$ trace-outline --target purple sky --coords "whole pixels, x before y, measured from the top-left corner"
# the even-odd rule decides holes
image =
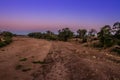
[[[115,22],[120,21],[120,0],[0,0],[0,29],[3,30],[9,30],[16,33],[21,33],[21,34],[29,32],[40,31],[45,32],[43,31],[50,30],[55,32],[59,29],[60,29],[64,27],[68,27],[74,30],[74,31],[80,28],[85,28],[87,29],[94,28],[98,30],[101,27],[107,24],[111,25]]]

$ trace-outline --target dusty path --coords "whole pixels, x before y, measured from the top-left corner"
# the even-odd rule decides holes
[[[33,80],[120,80],[120,59],[119,57],[111,56],[108,54],[104,52],[99,52],[101,51],[90,49],[92,48],[87,48],[74,44],[62,42],[55,42],[57,43],[53,43],[51,51],[45,59],[46,65],[45,63],[41,69],[36,73],[36,75]],[[113,60],[114,58],[114,62]]]
[[[38,69],[41,65],[40,64],[36,64],[32,62],[35,61],[43,61],[46,56],[48,53],[51,46],[51,43],[47,41],[43,40],[32,39],[28,38],[14,38],[14,42],[9,45],[5,47],[0,49],[0,80],[32,80],[32,78],[31,74]]]
[[[101,51],[89,48],[84,47],[81,45],[71,43],[67,42],[55,42],[42,40],[27,38],[15,38],[13,43],[8,46],[4,47],[5,48],[0,49],[0,80],[120,80],[120,57],[115,56],[111,55],[106,52]]]

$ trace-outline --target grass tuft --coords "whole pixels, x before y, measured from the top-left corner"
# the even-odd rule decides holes
[[[22,65],[18,65],[14,68],[17,70],[20,70],[23,66]]]
[[[34,61],[31,63],[36,64],[45,64],[45,62],[43,61]]]
[[[27,58],[23,58],[21,59],[19,60],[21,61],[27,61]]]

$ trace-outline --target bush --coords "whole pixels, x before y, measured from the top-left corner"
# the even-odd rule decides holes
[[[120,49],[118,48],[114,48],[110,51],[118,53],[120,56]]]
[[[0,42],[0,47],[6,46],[6,43],[4,42]]]
[[[87,41],[87,37],[85,37],[82,39],[82,43],[86,43]]]
[[[73,38],[74,34],[69,28],[64,28],[61,30],[59,30],[59,35],[58,33],[59,40],[64,41],[69,41],[67,40]]]
[[[28,36],[34,38],[42,39],[51,40],[57,40],[58,38],[58,36],[54,34],[55,33],[48,31],[50,32],[45,33],[37,32],[29,33]]]
[[[4,41],[5,40],[4,42],[7,44],[10,44],[12,42],[12,38],[10,37],[4,37]]]
[[[118,44],[120,47],[120,40],[118,40],[117,42],[117,46]]]
[[[0,33],[1,37],[2,35],[3,41],[0,42],[0,47],[6,46],[7,45],[11,43],[12,41],[13,34],[12,33],[7,31],[4,31]]]
[[[104,46],[102,44],[98,42],[99,43],[94,43],[90,46],[97,48],[102,48]]]
[[[14,35],[10,32],[8,31],[4,31],[0,34],[3,35],[1,36],[8,37],[12,38],[13,36]]]

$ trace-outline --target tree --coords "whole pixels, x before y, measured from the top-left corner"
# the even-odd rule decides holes
[[[87,42],[87,34],[86,36],[87,30],[85,29],[79,29],[78,31],[77,29],[78,36],[81,40],[82,39],[83,44],[85,42]]]
[[[85,29],[81,29],[77,30],[77,31],[79,38],[83,39],[85,36],[87,32],[87,30]]]
[[[103,47],[109,47],[113,45],[113,41],[111,31],[111,27],[109,25],[105,25],[105,26],[101,28],[100,33],[99,31],[98,36],[99,40]]]
[[[113,29],[114,36],[116,39],[120,39],[120,22],[116,22],[115,24],[114,22]]]
[[[38,38],[38,39],[42,37],[42,33],[40,32],[33,32],[28,34],[29,37]]]
[[[63,29],[58,31],[59,35],[58,33],[59,40],[66,41],[68,41],[69,38],[70,40],[73,36],[73,32],[68,28],[63,28]]]
[[[0,47],[6,46],[7,45],[11,43],[12,41],[13,34],[11,32],[7,31],[2,31],[4,32],[0,32]]]
[[[96,39],[95,36],[97,35],[97,31],[95,29],[91,29],[88,33],[89,40],[92,41]]]
[[[97,33],[98,32],[94,29],[91,29],[88,33],[89,36],[95,36]]]
[[[45,35],[45,39],[50,40],[57,40],[58,39],[57,35],[52,32],[48,30],[49,31],[46,31]]]
[[[1,35],[5,37],[9,37],[12,38],[13,37],[13,33],[12,33],[8,31],[5,31],[1,32]]]

